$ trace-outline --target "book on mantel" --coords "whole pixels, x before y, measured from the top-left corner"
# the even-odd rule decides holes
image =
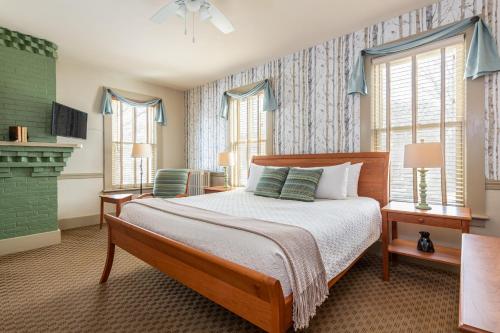
[[[19,142],[28,142],[28,129],[27,127],[17,126],[10,126],[9,129],[9,139],[10,141]]]

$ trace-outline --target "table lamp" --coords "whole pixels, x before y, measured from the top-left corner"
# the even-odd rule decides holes
[[[152,157],[152,152],[151,145],[149,144],[138,143],[134,143],[132,149],[131,157],[134,158],[140,158],[140,194],[142,194],[143,174],[143,167],[142,163],[144,158],[148,158]]]
[[[409,144],[405,146],[404,157],[404,168],[418,168],[418,172],[420,173],[420,183],[419,187],[420,193],[420,200],[416,206],[417,209],[425,210],[429,210],[432,208],[427,204],[426,197],[427,197],[426,190],[426,174],[427,170],[424,168],[441,168],[443,165],[443,160],[442,147],[441,143],[434,142],[432,143],[425,143],[422,139],[421,143]]]
[[[228,182],[228,167],[234,166],[233,165],[233,154],[230,152],[220,152],[218,156],[218,165],[223,167],[224,169],[224,187],[227,188],[229,187]]]

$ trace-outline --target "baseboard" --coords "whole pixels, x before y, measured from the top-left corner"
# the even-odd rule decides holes
[[[34,234],[30,235],[11,238],[4,239],[0,240],[0,256],[8,254],[27,251],[53,245],[59,244],[61,241],[61,233],[59,229],[53,231]]]
[[[94,225],[98,225],[100,220],[100,215],[98,214],[96,215],[84,216],[72,218],[65,219],[61,219],[58,221],[60,230],[67,230],[77,228]]]

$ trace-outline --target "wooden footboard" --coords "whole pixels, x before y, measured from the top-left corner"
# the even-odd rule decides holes
[[[292,325],[292,298],[287,296],[286,303],[279,280],[245,267],[185,245],[131,224],[119,218],[106,214],[105,218],[108,224],[108,254],[105,266],[100,282],[105,283],[109,276],[113,262],[115,244],[123,249],[204,296],[268,332],[284,332]]]
[[[108,224],[108,250],[106,262],[101,278],[100,283],[105,283],[111,271],[116,245],[188,287],[268,332],[281,333],[287,331],[293,324],[292,315],[293,295],[284,297],[280,281],[259,272],[196,249],[136,226],[109,214],[105,214],[105,218]],[[350,269],[364,254],[363,253],[347,268],[328,282],[329,289],[346,274]]]

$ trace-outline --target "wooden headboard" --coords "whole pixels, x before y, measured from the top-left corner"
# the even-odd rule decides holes
[[[362,152],[358,153],[339,153],[317,154],[291,155],[280,155],[254,156],[252,160],[254,164],[266,166],[310,167],[315,167],[328,166],[340,164],[347,162],[356,163],[363,162],[358,185],[358,192],[359,196],[370,197],[378,201],[383,208],[388,202],[388,182],[389,156],[389,152]]]

